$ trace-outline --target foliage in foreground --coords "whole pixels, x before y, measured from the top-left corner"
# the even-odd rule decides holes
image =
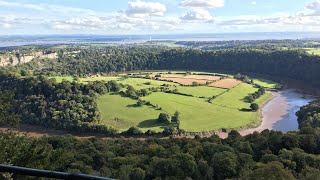
[[[200,139],[149,139],[145,140],[129,139],[77,139],[71,136],[46,137],[35,139],[8,133],[0,133],[0,163],[10,164],[19,166],[77,173],[84,173],[120,179],[182,179],[264,179],[316,179],[320,177],[320,130],[308,128],[295,133],[284,134],[280,132],[266,131],[242,137],[235,131],[230,132],[228,138],[223,140],[216,136]]]

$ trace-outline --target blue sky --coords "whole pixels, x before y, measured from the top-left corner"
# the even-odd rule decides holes
[[[0,0],[0,34],[4,35],[17,34],[159,34],[182,33],[214,33],[237,32],[271,32],[294,31],[320,31],[320,0],[207,0],[96,0]]]

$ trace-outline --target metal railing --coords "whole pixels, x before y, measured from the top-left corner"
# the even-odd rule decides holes
[[[51,178],[57,179],[76,180],[110,180],[112,179],[108,178],[93,176],[82,174],[75,174],[67,173],[52,171],[35,169],[22,167],[7,165],[0,164],[0,172],[4,172],[16,174],[21,175],[38,177]]]

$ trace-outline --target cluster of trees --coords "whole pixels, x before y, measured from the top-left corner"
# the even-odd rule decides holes
[[[142,140],[130,138],[107,139],[89,138],[80,139],[69,136],[46,137],[34,139],[7,133],[0,133],[0,163],[33,168],[44,169],[74,173],[84,173],[125,180],[152,179],[268,179],[320,179],[320,133],[319,129],[306,128],[298,132],[285,134],[268,130],[243,137],[236,131],[229,132],[229,138],[221,139],[215,135],[209,138],[183,139],[157,139],[153,138]],[[12,175],[14,179],[29,179],[16,175]],[[136,133],[134,127],[131,132]]]
[[[246,96],[244,100],[247,102],[252,103],[257,99],[261,97],[261,96],[265,94],[265,89],[262,87],[258,89],[259,90],[255,92],[247,96]]]
[[[308,105],[301,107],[301,108],[296,114],[298,117],[298,121],[300,129],[301,128],[305,127],[320,128],[320,101],[318,100],[313,102]]]
[[[120,92],[120,95],[134,99],[139,99],[139,97],[143,97],[148,95],[151,94],[152,91],[149,91],[149,89],[145,89],[137,90],[133,87],[129,85],[127,85],[127,87],[125,91]]]
[[[15,106],[14,95],[12,92],[8,91],[2,91],[0,94],[0,126],[7,125],[12,125],[14,126],[19,124],[19,119],[20,119],[19,115],[14,112],[13,107]]]
[[[239,73],[235,76],[234,77],[234,78],[242,81],[249,84],[253,84],[253,80],[248,77],[249,76],[243,75],[240,73]]]
[[[180,90],[176,89],[170,90],[169,88],[164,91],[166,93],[170,93],[179,95],[193,97],[193,95],[192,94],[188,94],[180,92],[178,91]]]
[[[192,49],[178,48],[165,49],[160,47],[156,48],[138,47],[140,48],[110,47],[98,48],[85,49],[75,56],[64,54],[59,57],[58,61],[35,61],[24,65],[20,65],[16,67],[10,67],[10,70],[19,70],[23,69],[34,70],[35,74],[43,73],[44,74],[52,73],[79,76],[83,76],[87,74],[105,73],[138,70],[156,70],[163,69],[180,70],[219,71],[224,71],[259,74],[289,78],[297,80],[306,81],[311,85],[320,86],[320,81],[318,77],[320,76],[320,57],[311,55],[301,50],[287,50],[281,49],[277,50],[247,49],[233,49],[210,51],[205,51]]]
[[[14,124],[16,124],[20,121],[27,124],[38,125],[45,127],[61,129],[78,132],[94,132],[110,134],[114,134],[116,130],[110,127],[99,124],[100,118],[99,112],[97,108],[96,99],[97,93],[103,94],[107,92],[117,92],[122,87],[114,81],[106,82],[94,82],[87,85],[81,84],[74,82],[63,81],[62,83],[58,83],[53,79],[49,79],[43,76],[31,77],[19,77],[4,71],[0,71],[0,91],[2,95],[0,100],[7,103],[0,106],[5,109],[9,109],[8,113],[15,114]],[[21,120],[16,121],[17,118]]]
[[[164,113],[160,113],[158,119],[156,120],[160,123],[164,124],[174,127],[176,127],[179,131],[180,127],[181,120],[180,113],[178,111],[176,111],[173,116],[168,115],[170,114]],[[172,133],[171,133],[169,134],[174,134]]]

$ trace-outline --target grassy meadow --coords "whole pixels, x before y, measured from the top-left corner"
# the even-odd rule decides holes
[[[98,108],[101,114],[101,123],[112,126],[122,131],[124,131],[133,126],[137,126],[144,131],[150,130],[163,131],[164,127],[162,124],[158,124],[156,120],[159,114],[163,112],[173,115],[178,110],[181,115],[181,128],[187,131],[194,132],[200,132],[224,129],[232,129],[243,128],[255,125],[260,122],[260,112],[243,111],[243,109],[250,109],[250,103],[245,103],[244,98],[250,94],[259,90],[252,85],[243,83],[233,88],[226,89],[204,86],[182,86],[176,83],[140,78],[106,77],[83,78],[79,78],[78,82],[85,83],[93,81],[107,81],[114,80],[120,83],[130,85],[139,90],[153,87],[157,88],[167,83],[169,89],[176,89],[181,93],[193,96],[186,96],[178,94],[174,94],[161,92],[154,92],[147,96],[140,98],[160,107],[160,110],[146,105],[139,107],[135,106],[137,101],[127,97],[123,97],[117,94],[107,94],[99,96],[98,101]],[[279,84],[272,81],[261,79],[254,79],[254,82],[266,88],[276,88]],[[272,95],[267,93],[255,101],[261,106],[267,101],[271,99]],[[69,75],[64,77],[49,77],[56,79],[58,83],[64,80],[72,81],[75,79]],[[215,96],[211,103],[208,102],[208,99]]]
[[[320,55],[320,48],[307,48],[305,49],[308,53],[316,55]]]

